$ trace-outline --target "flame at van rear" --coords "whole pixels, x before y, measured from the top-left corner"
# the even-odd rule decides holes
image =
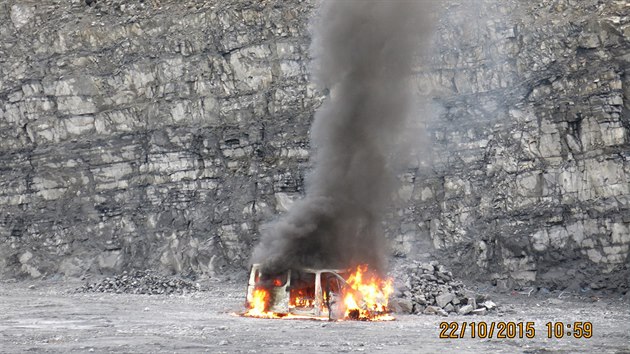
[[[356,271],[350,275],[347,281],[353,291],[347,291],[344,297],[345,311],[345,318],[364,320],[381,320],[394,319],[388,312],[388,304],[389,296],[393,293],[392,278],[383,280],[374,274],[368,271],[367,265],[362,265],[357,267]]]

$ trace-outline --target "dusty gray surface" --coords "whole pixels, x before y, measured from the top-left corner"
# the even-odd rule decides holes
[[[482,317],[458,316],[442,317],[430,316],[398,315],[396,321],[377,323],[355,322],[327,322],[288,320],[271,320],[244,318],[233,315],[241,307],[244,289],[237,283],[210,283],[210,291],[174,296],[159,296],[116,294],[73,294],[68,291],[81,284],[63,283],[2,283],[0,289],[0,351],[4,353],[33,352],[222,352],[230,353],[293,352],[485,352],[527,353],[556,352],[566,353],[583,352],[630,353],[630,307],[616,298],[606,298],[593,302],[589,299],[546,297],[530,297],[520,294],[496,298],[503,308],[500,312]],[[439,339],[439,323],[443,321],[531,321],[535,322],[536,334],[534,339],[459,339]],[[594,333],[592,339],[547,339],[544,324],[549,321],[592,321]]]

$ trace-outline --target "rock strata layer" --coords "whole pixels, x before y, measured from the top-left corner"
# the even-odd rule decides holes
[[[218,1],[27,1],[1,0],[0,5],[0,277],[77,276],[86,273],[118,273],[125,269],[156,269],[160,272],[211,276],[228,265],[245,266],[261,225],[289,208],[301,194],[309,156],[308,133],[313,113],[326,96],[311,83],[308,73],[309,22],[316,2],[303,0]],[[425,134],[415,135],[416,161],[402,175],[397,204],[387,228],[396,255],[409,258],[436,250],[455,272],[489,280],[505,288],[534,282],[550,287],[590,287],[627,289],[630,219],[630,10],[626,1],[569,0],[517,1],[480,0],[444,3],[434,42],[413,72],[419,96],[430,99],[431,105],[416,112]]]

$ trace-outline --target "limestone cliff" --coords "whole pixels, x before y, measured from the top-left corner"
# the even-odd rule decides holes
[[[467,6],[452,6],[440,32],[433,61],[419,72],[418,87],[431,87],[440,107],[439,114],[429,123],[432,148],[431,168],[419,168],[409,176],[408,190],[414,209],[409,209],[407,229],[399,231],[399,243],[404,247],[408,239],[418,239],[417,234],[429,236],[435,248],[456,251],[456,261],[472,275],[490,276],[503,284],[535,282],[577,286],[596,273],[623,270],[620,282],[627,284],[630,238],[630,103],[628,70],[630,61],[630,5],[623,1],[568,1],[530,1],[488,2]],[[592,287],[599,287],[604,277],[591,282]],[[614,288],[620,283],[613,281],[609,285]]]
[[[227,265],[245,265],[260,226],[287,209],[300,194],[309,156],[308,133],[313,112],[325,97],[308,79],[308,21],[316,4],[313,0],[116,1],[0,1],[0,10],[0,273],[4,277],[76,276],[86,272],[116,272],[128,267],[157,268],[164,272],[211,275]],[[416,163],[401,176],[402,184],[388,228],[395,255],[411,258],[425,252],[442,254],[463,271],[507,286],[512,282],[601,287],[597,280],[610,274],[628,274],[630,237],[630,7],[624,0],[480,1],[444,4],[432,54],[420,60],[414,73],[419,94],[433,103],[417,114],[427,133],[417,138],[420,151]],[[627,277],[609,286],[627,286]]]

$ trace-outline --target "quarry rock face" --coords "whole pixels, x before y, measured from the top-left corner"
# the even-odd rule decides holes
[[[476,8],[451,7],[450,13],[463,13],[469,16],[452,15],[451,22],[444,22],[432,61],[419,69],[418,87],[430,87],[434,93],[438,112],[429,124],[432,153],[411,176],[413,208],[407,220],[425,220],[417,224],[416,235],[426,235],[437,249],[456,251],[456,261],[472,275],[490,276],[497,282],[578,285],[586,275],[619,271],[628,275],[630,172],[630,115],[627,92],[630,43],[627,35],[630,7],[623,2],[571,1],[530,3],[511,1],[512,11],[504,4],[487,2]],[[609,281],[612,288],[627,280]],[[469,18],[485,19],[483,26]]]
[[[0,3],[2,19],[0,57],[0,241],[0,271],[4,277],[66,275],[75,276],[84,272],[116,273],[129,268],[154,268],[167,273],[212,274],[228,264],[245,265],[261,220],[268,220],[300,190],[303,166],[308,157],[307,132],[313,108],[321,99],[307,81],[305,53],[307,42],[305,25],[313,5],[305,3],[222,1],[198,7],[192,2],[95,1],[88,5],[81,1],[25,5],[11,0]]]
[[[156,269],[163,273],[212,276],[227,266],[246,266],[262,225],[288,209],[303,192],[303,177],[309,166],[309,130],[314,112],[327,95],[309,80],[309,23],[315,1],[217,1],[203,4],[190,1],[78,1],[22,2],[7,0],[0,2],[0,273],[2,277],[78,276],[84,273],[119,273],[126,269]],[[386,228],[395,256],[413,258],[422,253],[437,254],[457,272],[508,287],[532,283],[558,287],[627,288],[630,239],[630,8],[625,1],[484,1],[444,4],[432,49],[418,60],[412,81],[424,103],[416,112],[425,132],[415,136],[413,162],[400,174],[401,184]]]

